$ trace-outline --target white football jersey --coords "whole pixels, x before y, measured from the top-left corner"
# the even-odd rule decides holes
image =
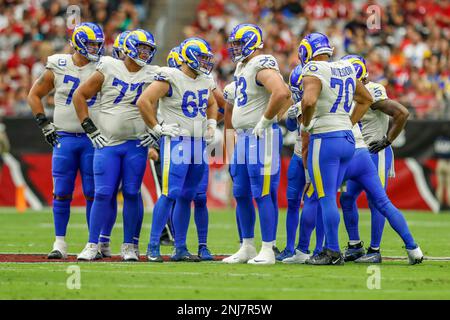
[[[129,72],[122,60],[115,59],[111,57],[102,57],[96,69],[104,75],[104,80],[101,91],[100,111],[99,120],[97,124],[101,132],[107,138],[109,146],[117,145],[125,142],[131,140],[139,139],[140,136],[145,133],[146,126],[136,105],[138,98],[145,89],[154,79],[155,71],[160,67],[152,65],[146,65],[136,72]]]
[[[378,110],[374,110],[370,108],[360,121],[365,142],[368,144],[373,141],[379,140],[383,138],[386,134],[388,130],[389,122],[389,116],[382,112]],[[385,87],[381,84],[373,82],[369,82],[366,87],[370,93],[373,98],[374,102],[373,103],[384,100],[388,99]]]
[[[313,76],[317,78],[321,81],[322,87],[310,125],[312,134],[323,133],[346,130],[352,130],[352,124],[350,118],[354,93],[356,89],[356,71],[350,62],[343,60],[334,62],[320,61],[312,61],[305,65],[302,71],[303,76]]]
[[[55,93],[54,97],[55,103],[53,121],[58,131],[74,133],[84,133],[77,116],[75,108],[73,104],[73,94],[80,84],[88,78],[95,71],[97,63],[91,62],[81,68],[73,64],[72,55],[68,54],[56,54],[48,57],[47,61],[46,68],[52,71],[54,75],[54,83]],[[88,101],[89,116],[95,119],[98,113],[99,99],[98,94]]]
[[[271,94],[267,91],[263,85],[257,82],[256,76],[259,71],[265,69],[271,69],[276,70],[279,74],[279,68],[276,59],[271,55],[257,55],[246,63],[238,62],[234,75],[235,87],[235,95],[232,119],[232,124],[235,129],[250,129],[255,127],[265,112],[268,105]],[[273,121],[277,121],[276,117]]]
[[[182,136],[202,137],[206,129],[206,121],[207,119],[206,112],[208,105],[208,100],[212,90],[216,88],[215,82],[212,77],[204,75],[198,75],[195,79],[191,78],[178,69],[166,67],[161,67],[155,76],[155,80],[168,82],[170,86],[168,94],[164,97],[160,98],[158,107],[160,112],[161,120],[168,124],[175,123],[179,124]]]

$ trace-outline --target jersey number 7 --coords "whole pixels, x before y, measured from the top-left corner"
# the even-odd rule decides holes
[[[74,84],[73,85],[67,96],[66,103],[66,105],[70,105],[72,101],[74,91],[77,89],[80,83],[80,79],[69,75],[65,75],[63,81],[63,83],[67,83],[71,82]],[[95,103],[97,96],[97,95],[96,95],[93,97],[88,101],[86,101],[89,108],[91,106]]]

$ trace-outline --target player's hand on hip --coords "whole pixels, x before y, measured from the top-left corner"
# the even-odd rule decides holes
[[[140,146],[147,147],[151,147],[155,149],[159,150],[159,147],[158,142],[159,138],[158,136],[152,129],[148,128],[147,127],[146,133],[141,136],[140,138],[141,142],[140,141]]]
[[[86,118],[81,124],[82,127],[93,144],[94,147],[99,149],[104,147],[107,143],[107,139],[106,138],[95,125],[93,121],[89,118]]]
[[[265,130],[269,127],[270,127],[273,122],[273,120],[266,119],[264,115],[262,117],[253,130],[252,134],[253,134],[258,137],[263,137]]]
[[[59,141],[59,135],[57,134],[56,127],[43,113],[39,113],[35,115],[35,118],[39,127],[42,131],[46,140],[47,143],[54,147],[58,145]]]
[[[375,154],[389,146],[391,143],[387,138],[385,135],[381,140],[372,141],[369,145],[369,150],[370,152]]]
[[[208,119],[207,122],[207,127],[205,136],[205,140],[207,144],[208,145],[214,142],[216,127],[217,129],[217,121],[214,119]]]
[[[162,125],[158,124],[157,125],[153,127],[153,131],[155,132],[157,136],[165,136],[176,137],[180,135],[180,129],[178,123],[166,124],[163,123]]]

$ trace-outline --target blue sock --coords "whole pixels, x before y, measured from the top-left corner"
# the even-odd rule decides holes
[[[340,203],[342,208],[344,221],[345,225],[349,238],[349,240],[354,241],[360,240],[359,229],[359,216],[358,209],[356,203],[356,199],[352,194],[342,193],[340,197]]]
[[[198,238],[198,242],[199,246],[207,244],[208,224],[208,218],[209,220],[208,214],[206,194],[203,196],[199,196],[194,200],[195,208],[194,214],[195,222],[197,230]]]
[[[273,230],[274,226],[275,210],[273,206],[273,202],[270,194],[262,197],[255,199],[257,203],[258,207],[260,223],[261,233],[263,243],[264,242],[270,242],[274,240],[273,236],[275,235]]]
[[[179,248],[186,246],[186,238],[190,220],[191,208],[191,199],[187,199],[182,197],[178,197],[176,201],[173,216],[173,220],[175,232],[175,247]]]
[[[289,251],[294,251],[295,241],[296,239],[297,229],[299,225],[299,216],[300,200],[288,199],[288,205],[286,221],[286,238],[287,236],[286,245],[286,249],[291,250]]]
[[[86,198],[86,219],[88,227],[89,228],[90,215],[93,202],[93,200],[87,200]]]
[[[279,212],[278,205],[278,194],[277,189],[276,189],[271,192],[271,196],[274,209],[275,209],[274,222],[274,227],[273,232],[274,230],[273,239],[274,240],[276,240],[278,223]]]
[[[307,199],[304,203],[304,207],[301,214],[300,219],[300,232],[298,245],[296,248],[304,253],[309,253],[309,248],[312,231],[314,230],[316,222],[316,216],[317,212],[318,202],[314,200]]]
[[[98,243],[101,230],[111,211],[111,204],[112,194],[102,193],[95,193],[95,200],[91,209],[89,233],[89,243]]]
[[[238,219],[240,223],[240,227],[242,236],[242,238],[254,238],[254,230],[256,217],[255,210],[252,199],[251,197],[236,197],[237,207],[236,212],[239,216]]]
[[[322,209],[324,227],[325,233],[327,240],[327,248],[333,251],[340,251],[338,235],[339,224],[340,220],[340,216],[339,212],[337,208],[336,199],[336,195],[330,195],[320,198],[319,201],[320,205]]]
[[[238,232],[239,237],[239,241],[242,245],[243,240],[242,239],[242,233],[240,223],[238,211],[238,207],[236,207],[236,213],[235,218],[236,216],[236,221]]]
[[[53,202],[53,211],[55,231],[55,235],[58,236],[65,236],[70,216],[70,207],[71,199],[64,200],[60,200],[54,199]]]
[[[153,212],[151,231],[149,245],[159,246],[161,234],[165,226],[170,215],[175,201],[162,194],[155,205]]]
[[[324,230],[322,214],[322,210],[316,199],[317,207],[316,205],[317,210],[316,219],[316,245],[313,254],[317,254],[321,252],[323,249],[325,235]]]
[[[115,224],[117,216],[117,195],[114,195],[111,200],[110,207],[110,212],[104,223],[100,233],[99,242],[106,243],[106,242],[110,242],[110,238],[114,224]]]
[[[143,201],[141,193],[139,193],[138,198],[138,214],[136,228],[135,233],[134,231],[133,243],[137,245],[138,244],[139,244],[140,233],[142,228],[142,224],[144,215],[144,208]]]

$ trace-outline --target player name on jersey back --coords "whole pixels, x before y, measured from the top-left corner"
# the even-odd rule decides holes
[[[98,126],[107,139],[110,146],[120,144],[128,140],[136,140],[145,132],[146,126],[136,105],[138,98],[145,89],[153,80],[159,66],[147,65],[136,72],[129,72],[122,60],[115,59],[111,57],[102,57],[96,69],[104,75],[104,80],[101,91],[100,112]]]
[[[82,67],[76,66],[73,62],[71,54],[56,54],[48,57],[47,61],[46,68],[52,71],[54,75],[54,85],[55,91],[54,100],[55,106],[54,110],[53,121],[58,131],[63,131],[73,133],[83,133],[84,131],[81,126],[73,103],[73,94],[80,84],[88,78],[96,70],[96,63],[91,62]],[[99,97],[97,95],[87,101],[89,109],[89,114],[94,120],[98,112]]]
[[[202,137],[206,129],[206,121],[207,117],[206,112],[208,105],[209,96],[216,87],[215,83],[212,77],[204,75],[199,75],[194,79],[188,76],[179,69],[166,67],[161,67],[157,72],[154,80],[167,82],[170,86],[169,91],[166,96],[159,100],[159,115],[158,120],[161,120],[168,124],[175,123],[179,124],[182,136]]]
[[[311,61],[303,68],[302,72],[303,76],[310,76],[318,78],[321,81],[322,89],[317,101],[316,106],[311,125],[310,132],[314,134],[346,130],[352,130],[352,124],[350,118],[350,111],[352,107],[353,98],[356,87],[356,72],[353,66],[347,61],[338,61],[334,62],[320,61]]]

